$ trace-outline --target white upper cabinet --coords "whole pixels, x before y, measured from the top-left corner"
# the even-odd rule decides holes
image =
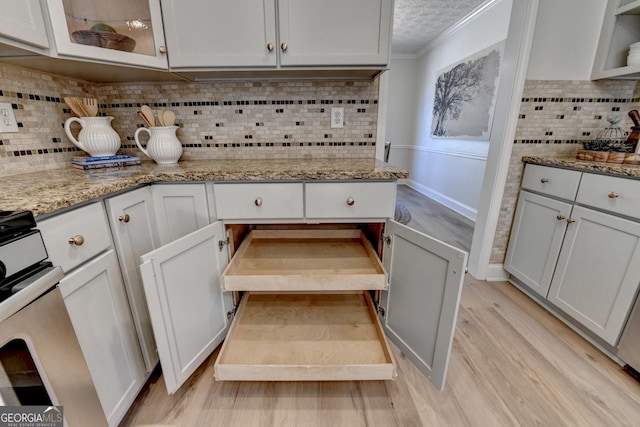
[[[60,57],[73,57],[98,62],[123,64],[156,69],[167,69],[167,62],[159,0],[115,0],[107,2],[79,0],[52,0],[47,3],[55,45],[55,49]]]
[[[600,36],[597,48],[591,77],[593,80],[607,78],[629,78],[636,79],[640,77],[640,61],[628,65],[627,60],[631,44],[640,42],[640,0],[607,0],[607,4]]]
[[[332,67],[385,66],[389,60],[391,28],[393,13],[393,0],[328,0],[324,1],[302,0],[266,0],[212,1],[208,2],[192,1],[161,0],[171,69],[212,69],[223,68]]]
[[[41,6],[39,0],[25,0],[21,1],[7,0],[0,0],[0,7],[2,7],[2,12],[0,15],[0,36],[10,39],[9,44],[15,41],[40,48],[48,49],[49,45],[43,15],[43,11]],[[23,47],[21,44],[17,47]]]
[[[276,67],[276,53],[275,0],[196,1],[161,0],[169,55],[169,64],[171,68],[224,67]]]
[[[389,59],[391,24],[393,16],[393,0],[278,0],[279,30],[279,48],[280,63],[283,67],[294,66],[321,66],[342,65],[347,66],[370,65],[386,65]]]

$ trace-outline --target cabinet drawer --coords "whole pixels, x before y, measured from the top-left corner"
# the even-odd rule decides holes
[[[297,219],[303,217],[303,183],[234,183],[232,184],[214,184],[214,192],[217,215],[218,219]]]
[[[349,182],[347,183],[307,183],[305,189],[306,218],[393,218],[395,206],[396,182]]]
[[[38,227],[41,231],[50,260],[55,265],[60,265],[65,272],[69,271],[107,249],[112,245],[107,219],[101,203],[96,203],[80,208],[38,222]]]
[[[368,292],[329,294],[255,294],[248,292],[244,296],[229,332],[214,366],[215,378],[219,380],[275,381],[364,380],[389,380],[395,377],[394,360],[378,319]]]
[[[569,200],[574,200],[579,186],[581,176],[581,172],[535,165],[531,164],[527,164],[525,170],[522,183],[523,188]]]
[[[576,201],[579,203],[590,206],[635,218],[640,220],[640,181],[631,179],[622,178],[592,174],[584,173]]]
[[[347,230],[252,230],[243,242],[222,276],[223,288],[228,291],[331,291],[354,290],[374,290],[387,289],[387,274],[372,246],[361,231],[356,229]]]

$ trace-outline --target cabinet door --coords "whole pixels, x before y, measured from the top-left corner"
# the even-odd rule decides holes
[[[59,287],[63,295],[64,301],[105,414],[110,425],[117,425],[131,405],[145,381],[144,368],[128,303],[115,252],[111,250],[82,266],[61,280]]]
[[[167,62],[159,0],[114,0],[106,2],[95,0],[51,0],[47,3],[55,45],[58,55],[94,60],[98,62],[126,64],[157,69],[167,69]]]
[[[144,187],[106,200],[105,202],[115,245],[138,338],[147,373],[152,371],[158,362],[158,357],[154,337],[139,270],[140,257],[159,246],[159,240],[151,196],[150,187]]]
[[[467,257],[467,253],[394,221],[389,221],[385,228],[385,236],[391,239],[385,242],[383,261],[389,275],[389,289],[381,293],[380,306],[385,310],[380,314],[386,334],[429,379],[441,391],[444,387],[446,373],[453,340]]]
[[[547,295],[562,243],[567,224],[566,220],[569,216],[571,209],[570,204],[522,191],[520,194],[511,233],[504,269],[521,281],[534,291],[544,297]]]
[[[209,217],[205,184],[156,184],[151,187],[155,213],[161,245],[165,245],[175,240],[209,224]]]
[[[40,4],[39,0],[25,0],[16,2],[12,0],[0,0],[0,7],[2,7],[2,14],[0,14],[0,34],[5,37],[34,46],[47,49],[49,44],[44,21],[42,8]]]
[[[221,273],[228,261],[227,251],[219,249],[219,241],[226,239],[222,222],[216,222],[143,256],[140,268],[167,390],[171,394],[177,390],[224,339],[228,326],[228,313],[232,307],[231,294],[222,292],[221,281]]]
[[[615,346],[637,291],[640,274],[640,223],[634,222],[577,206],[572,210],[571,219],[572,223],[568,227],[548,296],[548,300],[610,344]]]
[[[386,65],[389,59],[391,27],[393,14],[393,0],[278,0],[279,28],[279,45],[280,65],[285,66],[364,65]]]
[[[161,0],[165,31],[169,53],[170,69],[179,69],[204,67],[208,68],[215,67],[276,66],[275,7],[275,0],[196,1]]]

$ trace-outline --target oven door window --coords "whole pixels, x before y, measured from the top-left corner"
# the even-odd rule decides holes
[[[35,364],[30,351],[25,341],[20,339],[13,339],[0,348],[0,406],[17,405],[53,405],[48,393]]]

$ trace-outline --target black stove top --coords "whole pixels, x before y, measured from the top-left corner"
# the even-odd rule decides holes
[[[27,231],[36,227],[36,222],[32,212],[28,211],[17,212],[9,211],[0,211],[0,241],[14,236],[19,233]]]

